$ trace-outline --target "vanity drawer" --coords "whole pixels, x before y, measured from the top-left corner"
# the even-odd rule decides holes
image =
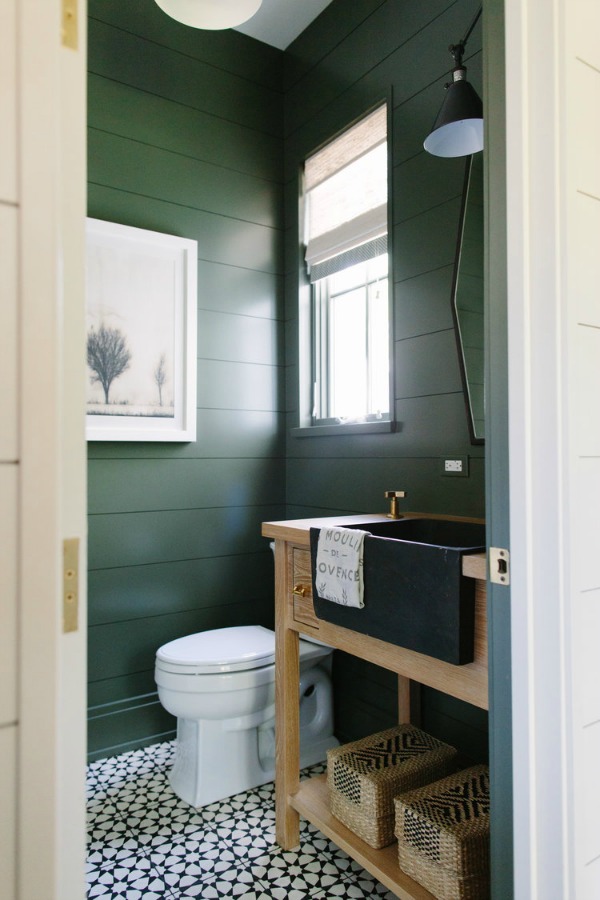
[[[315,615],[314,610],[312,594],[311,567],[310,551],[305,549],[293,548],[291,556],[291,578],[289,582],[292,586],[293,614],[294,621],[319,629],[319,621]]]

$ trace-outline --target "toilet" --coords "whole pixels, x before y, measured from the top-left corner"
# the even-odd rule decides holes
[[[259,626],[236,626],[207,631],[182,637],[160,647],[156,654],[155,677],[160,701],[165,709],[177,718],[177,738],[175,760],[169,778],[174,792],[193,807],[200,807],[273,780],[275,771],[275,636],[272,630]],[[339,745],[333,734],[333,708],[331,682],[328,670],[333,649],[317,641],[301,638],[299,642],[300,672],[300,762],[303,767],[325,760],[327,749]]]

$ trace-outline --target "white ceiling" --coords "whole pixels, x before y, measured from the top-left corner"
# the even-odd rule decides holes
[[[263,42],[283,50],[329,5],[332,0],[263,0],[262,5],[256,14],[249,20],[235,29]]]

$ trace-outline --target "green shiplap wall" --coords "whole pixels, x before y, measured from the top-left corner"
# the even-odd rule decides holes
[[[189,444],[95,443],[89,445],[89,747],[91,759],[172,736],[174,723],[157,702],[153,677],[154,652],[161,643],[192,631],[248,622],[273,623],[273,560],[259,529],[265,519],[383,510],[385,489],[406,489],[410,509],[480,516],[484,515],[484,448],[470,446],[452,324],[450,293],[464,163],[432,158],[421,145],[440,104],[451,59],[446,47],[464,34],[477,6],[464,0],[432,0],[420,5],[403,0],[336,0],[284,54],[235,32],[199,32],[169,20],[151,0],[89,0],[89,216],[198,239],[198,441]],[[392,160],[395,404],[398,427],[394,434],[296,439],[298,383],[298,172],[304,155],[386,96],[392,101]],[[388,725],[396,719],[396,681],[390,673],[337,652],[334,665],[336,730],[343,741]],[[430,731],[456,740],[468,759],[485,753],[485,714],[431,691],[423,691],[423,723]],[[470,478],[442,477],[440,460],[450,453],[470,456]],[[481,89],[481,32],[477,27],[468,46],[469,77]]]
[[[92,759],[173,736],[175,722],[158,704],[153,676],[155,649],[166,641],[197,630],[247,623],[273,624],[273,562],[267,542],[259,536],[261,521],[285,517],[285,471],[283,374],[282,257],[283,189],[281,52],[235,32],[202,32],[184,27],[165,16],[151,0],[89,0],[88,170],[90,216],[198,240],[198,440],[187,444],[97,442],[89,444],[89,752]]]
[[[335,0],[285,53],[285,273],[287,458],[287,517],[383,511],[385,489],[406,489],[405,509],[484,517],[484,448],[470,445],[451,311],[450,298],[465,160],[432,158],[421,145],[440,107],[452,60],[447,47],[464,35],[479,5],[475,0],[429,0],[424,5],[396,0],[364,0],[360,3]],[[394,292],[394,400],[397,425],[395,433],[297,438],[292,431],[299,421],[298,402],[299,355],[298,294],[302,264],[299,249],[298,183],[302,159],[330,137],[386,97],[391,104],[392,208],[392,249]],[[334,667],[338,737],[350,739],[393,723],[396,717],[395,677],[359,661],[337,653]],[[433,732],[456,740],[466,759],[485,756],[487,744],[487,714],[431,691],[423,691],[423,723]],[[480,22],[469,40],[465,60],[470,78],[481,95],[482,73]],[[469,478],[453,478],[442,475],[442,457],[455,454],[469,456]]]

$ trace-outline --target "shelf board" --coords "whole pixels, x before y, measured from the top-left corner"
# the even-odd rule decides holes
[[[379,850],[373,849],[331,814],[329,806],[329,795],[325,774],[301,782],[299,789],[290,799],[291,804],[301,816],[308,820],[320,830],[402,900],[435,900],[433,895],[403,872],[398,865],[397,848],[396,842],[389,846]]]

